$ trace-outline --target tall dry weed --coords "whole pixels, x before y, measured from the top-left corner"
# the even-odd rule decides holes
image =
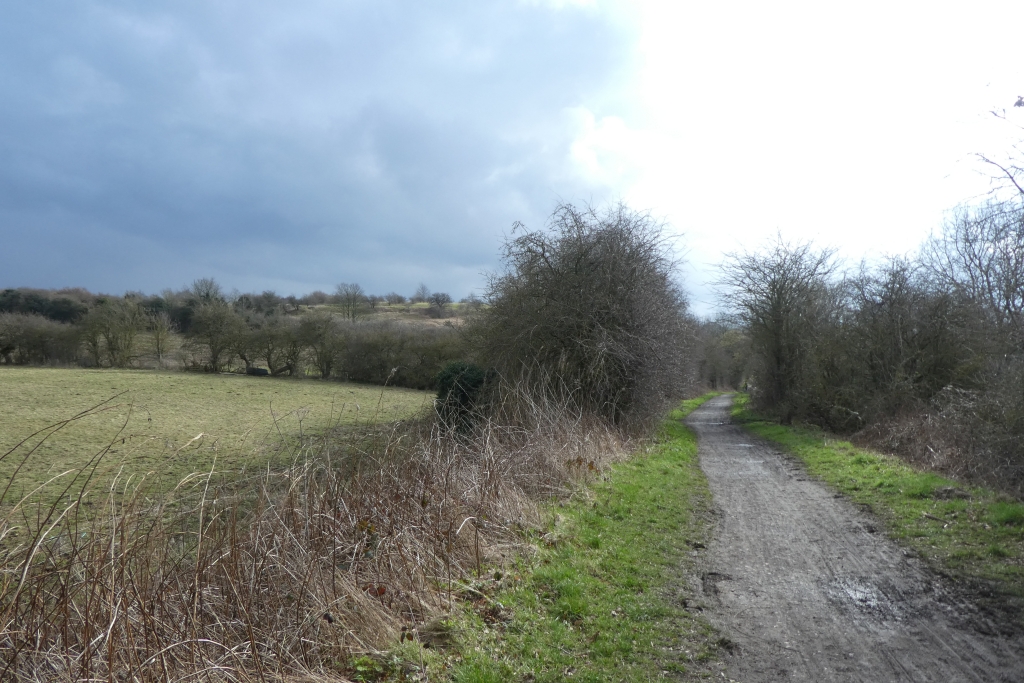
[[[293,466],[240,480],[218,478],[216,468],[185,477],[174,490],[159,497],[132,480],[116,480],[101,491],[87,487],[72,498],[57,496],[50,504],[1,501],[5,515],[0,523],[0,681],[85,681],[274,680],[294,675],[342,676],[353,653],[377,651],[450,609],[463,583],[483,566],[503,562],[522,542],[522,528],[536,520],[538,499],[565,494],[627,452],[622,436],[568,404],[541,404],[520,395],[498,412],[504,419],[480,419],[472,435],[444,432],[431,420],[367,428],[357,435],[331,432],[309,440],[296,450]]]

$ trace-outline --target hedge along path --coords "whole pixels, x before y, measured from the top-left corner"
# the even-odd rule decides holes
[[[959,586],[933,571],[911,551],[884,537],[882,523],[810,476],[804,465],[730,422],[731,396],[722,396],[706,404],[688,419],[700,438],[700,458],[722,517],[702,584],[712,620],[735,644],[726,658],[729,677],[744,681],[1017,681],[1024,670],[1024,643],[1018,623],[980,607]],[[827,472],[830,466],[809,459],[813,473]]]
[[[36,431],[93,408],[97,408],[53,434],[46,430],[0,461],[0,481],[7,482],[20,465],[5,504],[65,472],[78,470],[109,445],[92,483],[106,482],[119,473],[122,482],[138,482],[140,477],[155,472],[170,487],[193,472],[209,472],[215,457],[218,471],[238,474],[247,468],[261,469],[271,460],[291,457],[300,438],[335,427],[351,428],[412,417],[430,405],[430,392],[310,380],[253,377],[228,374],[169,373],[149,371],[0,367],[0,456]],[[63,486],[71,474],[60,477],[51,487]]]
[[[536,555],[523,560],[509,573],[498,572],[477,582],[464,593],[476,602],[451,626],[457,635],[459,658],[450,673],[451,680],[467,683],[516,680],[543,681],[644,681],[663,678],[690,680],[712,677],[721,643],[716,633],[691,605],[694,594],[687,580],[711,531],[708,487],[697,462],[695,436],[680,420],[712,395],[685,402],[667,421],[657,441],[609,471],[590,491],[550,510],[551,522],[546,533],[535,536]]]

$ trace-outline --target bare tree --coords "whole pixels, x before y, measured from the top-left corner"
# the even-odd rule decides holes
[[[83,317],[80,323],[83,344],[85,347],[87,357],[94,367],[101,367],[104,359],[102,336],[101,332],[103,327],[101,316],[97,310],[93,309]]]
[[[323,379],[330,377],[343,340],[337,322],[328,312],[316,311],[303,317],[300,322],[298,333],[303,344],[310,349],[314,363]]]
[[[1024,146],[1019,142],[1012,145],[1007,153],[1001,154],[999,160],[992,155],[981,153],[975,154],[976,158],[994,170],[991,178],[993,186],[992,195],[1001,200],[1007,200],[1007,190],[1010,195],[1015,195],[1017,203],[1024,202],[1024,155]],[[1014,113],[1007,114],[1006,108],[989,112],[1006,124],[1012,126],[1020,131],[1024,131],[1024,125],[1013,120]],[[1024,98],[1018,96],[1013,108],[1024,107]]]
[[[357,317],[359,312],[359,307],[364,303],[366,296],[361,286],[355,283],[340,283],[336,289],[336,299],[342,312],[342,316],[346,319],[354,321]]]
[[[128,367],[135,358],[135,349],[137,337],[144,327],[145,323],[144,311],[135,299],[113,298],[104,301],[91,312],[91,325],[102,341],[111,367]]]
[[[276,376],[286,372],[290,375],[296,375],[300,370],[303,354],[303,344],[299,334],[299,324],[294,318],[281,315],[273,315],[258,329],[254,331],[253,342],[256,349],[256,357],[264,361],[271,375]]]
[[[223,291],[219,284],[212,278],[201,278],[194,281],[189,290],[192,296],[201,304],[207,304],[225,300]]]
[[[444,317],[445,311],[452,303],[452,298],[449,294],[442,292],[435,292],[429,296],[428,300],[432,316],[439,318]]]
[[[246,373],[249,374],[255,363],[259,358],[261,349],[259,333],[262,326],[262,320],[257,316],[243,317],[244,325],[239,327],[230,343],[230,352],[242,360],[245,366]]]
[[[411,303],[420,303],[428,301],[431,293],[428,287],[421,282],[416,291],[410,299]]]
[[[927,242],[924,251],[924,260],[930,273],[940,287],[945,288],[981,305],[991,317],[1001,335],[1019,350],[1024,350],[1024,208],[1016,204],[992,201],[975,207],[960,207],[945,225],[941,234]]]
[[[802,406],[798,393],[806,386],[803,382],[825,321],[836,309],[835,292],[830,281],[837,268],[832,249],[815,250],[810,244],[790,245],[780,237],[763,252],[730,253],[721,267],[721,277],[717,283],[723,301],[747,331],[756,365],[755,378],[756,396],[761,407],[778,411],[785,422],[790,421]]]
[[[175,330],[176,326],[167,311],[160,311],[149,316],[149,328],[152,334],[154,348],[157,358],[158,364],[161,364],[168,349],[168,344],[172,334]]]

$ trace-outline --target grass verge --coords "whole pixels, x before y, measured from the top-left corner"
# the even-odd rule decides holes
[[[686,608],[690,594],[684,577],[696,549],[704,547],[712,528],[707,519],[711,493],[698,463],[696,438],[679,420],[713,395],[687,401],[669,416],[657,441],[628,461],[613,467],[592,489],[551,508],[547,533],[535,532],[536,554],[521,559],[509,573],[496,572],[464,588],[467,608],[450,623],[458,654],[439,665],[450,669],[451,680],[466,683],[515,680],[544,681],[644,681],[662,677],[695,678],[706,676],[706,663],[716,658],[719,638],[705,620]]]
[[[812,475],[822,480],[855,502],[866,506],[883,521],[890,536],[915,550],[937,570],[955,578],[983,584],[992,597],[1024,597],[1024,506],[989,489],[967,486],[935,474],[912,468],[898,458],[858,448],[816,428],[804,426],[788,427],[761,418],[747,407],[747,396],[739,395],[734,404],[733,417],[748,430],[783,447],[803,461]],[[1017,620],[1024,624],[1024,617],[1018,615]]]

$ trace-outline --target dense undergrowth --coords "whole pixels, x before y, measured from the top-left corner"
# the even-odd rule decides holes
[[[869,259],[852,268],[842,263],[835,249],[785,241],[782,235],[758,248],[726,255],[718,284],[726,316],[703,328],[704,378],[713,386],[746,387],[756,410],[785,424],[795,421],[815,424],[838,434],[857,434],[859,442],[891,452],[952,477],[995,489],[1024,501],[1024,295],[1024,186],[1017,179],[1024,165],[999,166],[1011,182],[982,201],[957,207],[914,255]]]
[[[915,550],[935,568],[950,575],[973,583],[996,601],[1008,599],[1018,604],[1024,596],[1024,506],[1013,498],[984,487],[967,485],[928,471],[914,468],[898,458],[863,449],[812,426],[784,426],[760,416],[748,409],[746,396],[740,395],[736,401],[732,415],[747,429],[780,445],[803,461],[812,475],[818,477],[855,502],[866,506],[884,522],[890,535]]]

